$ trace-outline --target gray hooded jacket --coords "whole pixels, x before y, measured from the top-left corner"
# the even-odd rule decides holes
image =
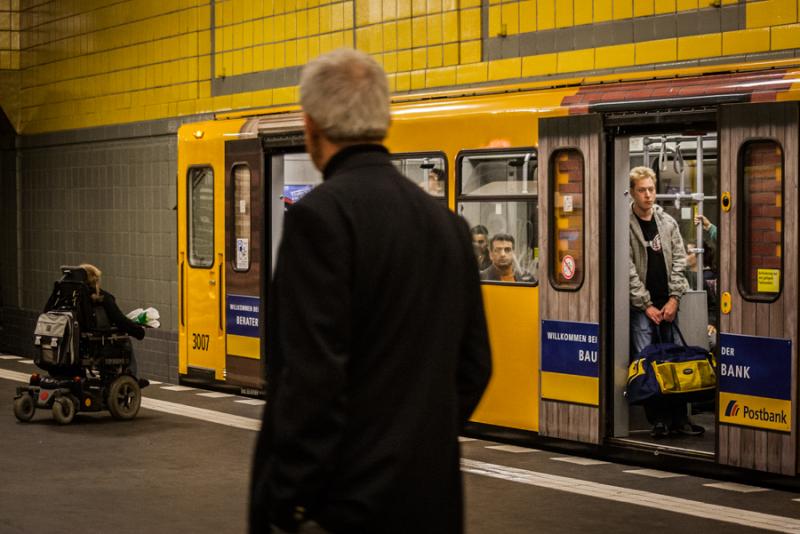
[[[655,204],[653,216],[656,222],[661,239],[663,256],[665,261],[668,278],[669,295],[680,300],[682,296],[688,289],[688,283],[683,274],[686,264],[686,253],[677,222],[659,206]],[[630,303],[633,308],[644,311],[652,304],[651,296],[645,285],[648,259],[645,241],[641,228],[631,207],[630,223]]]

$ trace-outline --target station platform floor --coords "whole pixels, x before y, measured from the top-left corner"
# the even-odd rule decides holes
[[[244,533],[251,459],[264,402],[260,400],[164,383],[153,383],[145,390],[141,412],[132,422],[114,421],[107,412],[79,414],[70,426],[57,425],[48,411],[38,411],[31,423],[18,423],[11,409],[16,386],[24,384],[35,369],[30,360],[0,353],[0,533],[82,532],[149,533]],[[730,534],[763,531],[800,533],[800,493],[728,482],[468,438],[462,438],[466,534],[563,533],[612,532],[619,534],[694,532]]]

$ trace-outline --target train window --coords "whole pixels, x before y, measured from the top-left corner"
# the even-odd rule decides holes
[[[232,259],[234,271],[248,271],[250,266],[251,232],[251,174],[248,166],[240,164],[234,166],[232,172],[233,176],[234,222],[234,234],[235,252]]]
[[[584,208],[583,200],[585,181],[583,155],[578,149],[558,149],[551,154],[550,181],[552,216],[549,221],[550,229],[550,256],[553,260],[551,282],[554,288],[562,290],[577,290],[582,284],[584,276]]]
[[[189,264],[193,267],[200,267],[207,268],[212,266],[214,261],[214,175],[211,167],[192,167],[188,172],[189,227],[188,231],[189,249]]]
[[[482,281],[486,283],[513,283],[527,285],[537,285],[538,261],[538,184],[536,180],[536,153],[530,149],[517,152],[500,151],[470,152],[460,155],[457,169],[460,194],[457,199],[457,210],[467,221],[470,226],[475,254]]]
[[[446,195],[447,177],[446,158],[442,155],[406,154],[394,154],[392,158],[393,163],[400,172],[427,192],[433,196],[444,199]]]
[[[536,155],[530,151],[517,154],[499,153],[487,153],[468,156],[461,158],[461,172],[460,191],[461,195],[480,196],[519,195],[534,195],[538,193]]]
[[[742,221],[739,230],[740,244],[738,248],[739,276],[739,285],[742,295],[749,300],[771,302],[779,297],[782,286],[783,256],[783,149],[777,142],[769,140],[758,140],[745,143],[739,150],[739,190],[742,194],[737,217]]]

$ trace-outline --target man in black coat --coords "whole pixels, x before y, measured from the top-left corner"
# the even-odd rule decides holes
[[[305,67],[300,81],[307,150],[326,180],[288,210],[268,303],[267,364],[268,398],[255,455],[250,508],[250,532],[414,533],[462,532],[462,493],[457,436],[482,396],[491,372],[491,359],[478,276],[467,225],[395,169],[382,142],[389,125],[389,93],[385,73],[373,59],[363,53],[342,49],[317,58]]]

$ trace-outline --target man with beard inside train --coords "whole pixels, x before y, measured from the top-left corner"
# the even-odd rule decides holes
[[[490,253],[491,265],[480,273],[481,280],[490,281],[522,282],[529,283],[535,283],[534,277],[529,273],[520,269],[514,254],[514,237],[508,234],[500,233],[493,236],[490,241],[489,249]]]
[[[307,150],[325,181],[288,210],[268,302],[267,402],[256,450],[251,490],[250,532],[283,532],[458,533],[464,529],[458,435],[483,394],[492,368],[481,294],[467,224],[396,170],[382,142],[389,128],[389,91],[385,73],[373,59],[359,51],[340,49],[308,62],[302,73],[300,87]]]

